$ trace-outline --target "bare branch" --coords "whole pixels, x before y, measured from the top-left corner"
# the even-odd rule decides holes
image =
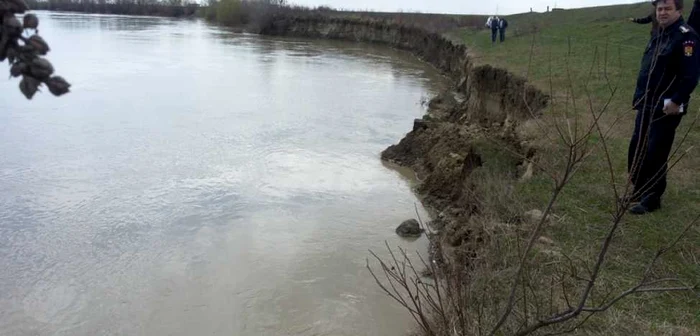
[[[633,288],[626,291],[604,305],[599,307],[585,307],[581,309],[581,311],[588,312],[602,312],[607,310],[611,307],[616,303],[626,297],[633,294],[655,292],[671,292],[694,291],[699,287],[695,286],[693,287],[672,287],[650,288]]]

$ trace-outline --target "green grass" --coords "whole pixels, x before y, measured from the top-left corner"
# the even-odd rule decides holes
[[[507,17],[510,24],[506,43],[491,45],[490,31],[466,29],[450,32],[450,38],[464,40],[477,63],[502,67],[527,78],[534,84],[554,97],[551,108],[545,111],[544,120],[551,123],[561,119],[566,109],[570,116],[579,116],[583,122],[589,119],[587,92],[595,109],[602,107],[611,95],[611,87],[616,88],[602,125],[610,130],[607,142],[610,149],[617,186],[622,187],[626,181],[626,159],[628,142],[633,127],[634,113],[630,107],[642,53],[648,41],[650,26],[631,23],[626,18],[648,15],[652,8],[647,2],[639,4],[602,7],[546,13],[529,13]],[[627,216],[608,256],[600,286],[617,293],[636,281],[657,249],[665,245],[700,213],[700,152],[693,150],[669,173],[669,185],[661,211],[642,217]],[[610,185],[610,177],[599,137],[593,137],[590,144],[595,150],[565,190],[555,208],[555,213],[564,218],[563,223],[550,229],[548,233],[562,250],[588,257],[594,256],[609,227],[614,200]],[[691,294],[646,294],[628,298],[614,309],[593,320],[580,334],[700,335],[700,296]],[[665,276],[676,274],[689,283],[700,283],[700,229],[696,226],[684,238],[674,251],[664,258],[655,274]],[[543,208],[551,192],[552,182],[543,174],[538,174],[530,182],[518,185],[516,193],[524,208]],[[699,87],[692,98],[690,112],[684,119],[677,133],[677,146],[685,131],[691,130],[682,150],[700,143],[700,130],[690,126],[700,111]],[[539,133],[540,161],[548,167],[559,167],[563,161],[561,147]],[[576,97],[576,109],[567,96]],[[556,135],[549,126],[550,135],[554,140]]]

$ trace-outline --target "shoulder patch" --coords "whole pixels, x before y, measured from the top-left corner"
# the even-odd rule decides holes
[[[684,45],[683,51],[684,49],[684,54],[686,57],[690,57],[694,55],[694,53],[695,41],[691,40],[686,40],[688,41],[683,42],[683,47]]]
[[[680,27],[680,31],[685,34],[686,33],[687,33],[691,31],[690,28],[684,25],[681,25]]]

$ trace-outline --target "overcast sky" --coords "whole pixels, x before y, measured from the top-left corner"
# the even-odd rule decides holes
[[[380,11],[417,11],[429,13],[487,14],[511,14],[529,11],[530,7],[537,11],[545,11],[547,6],[566,8],[574,8],[618,4],[638,3],[643,1],[637,0],[288,0],[294,4],[316,7],[322,5],[327,5],[339,9],[369,10]]]

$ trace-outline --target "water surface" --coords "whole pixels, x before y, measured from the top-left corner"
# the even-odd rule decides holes
[[[381,252],[384,241],[416,251],[424,249],[425,241],[401,241],[392,231],[402,220],[413,217],[416,199],[406,178],[381,164],[378,153],[401,138],[424,111],[419,101],[437,91],[442,81],[433,70],[404,53],[370,45],[270,38],[234,33],[197,21],[41,12],[41,32],[53,49],[49,56],[58,72],[73,84],[73,93],[57,99],[46,91],[27,102],[19,92],[17,79],[0,78],[0,330],[3,335],[401,335],[413,326],[409,315],[382,294],[365,268],[369,248]],[[0,73],[7,73],[7,64],[1,64]]]

